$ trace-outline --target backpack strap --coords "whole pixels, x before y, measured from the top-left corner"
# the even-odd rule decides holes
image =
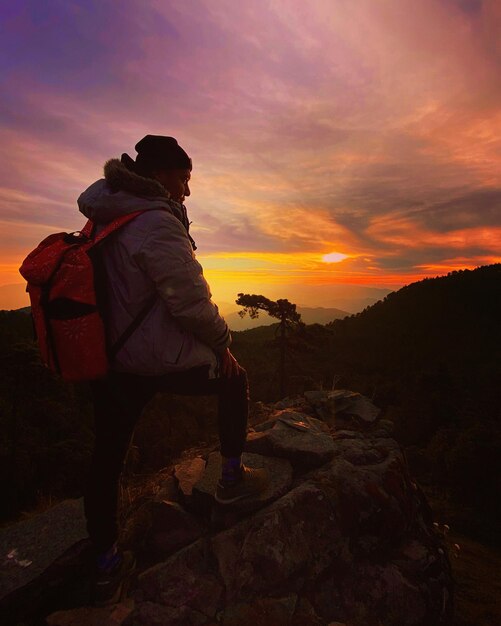
[[[79,233],[89,240],[93,239],[93,246],[99,243],[109,235],[145,211],[146,210],[139,210],[120,217],[107,224],[97,236],[93,238],[93,236],[95,229],[95,222],[90,219],[87,221],[85,225]]]
[[[158,294],[154,292],[136,317],[126,329],[115,343],[109,348],[108,353],[110,361],[113,361],[116,356],[126,342],[139,326],[153,307],[158,298]]]
[[[82,235],[89,239],[92,237],[92,233],[94,229],[94,223],[93,221],[89,219],[82,230],[80,231]]]
[[[93,246],[98,244],[102,242],[105,238],[123,226],[131,221],[139,215],[145,212],[145,210],[140,210],[124,215],[116,219],[109,223],[100,231],[98,235],[93,238]],[[95,224],[89,220],[85,227],[83,233],[88,227],[91,222],[90,230],[91,235]]]
[[[144,306],[118,339],[113,345],[108,347],[108,356],[111,363],[125,343],[140,325],[151,310],[158,299],[158,293],[153,293]],[[106,225],[92,241],[92,248],[99,245],[111,234],[132,220],[139,215],[145,212],[145,210],[139,210],[118,218]],[[94,224],[90,219],[81,232],[91,239],[94,228]]]

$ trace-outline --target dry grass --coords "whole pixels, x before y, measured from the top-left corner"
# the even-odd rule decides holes
[[[454,529],[454,520],[460,513],[456,512],[444,494],[440,495],[435,488],[423,488],[429,502],[435,514],[435,518],[442,529],[444,523],[450,526],[446,539],[450,549],[449,551],[455,584],[455,615],[454,626],[501,626],[501,550],[491,546],[485,545]],[[455,548],[456,543],[459,549]]]
[[[487,547],[463,535],[450,531],[450,539],[461,546],[458,557],[452,559],[452,565],[456,586],[455,600],[456,606],[455,614],[456,618],[454,626],[499,626],[501,622],[501,551]]]

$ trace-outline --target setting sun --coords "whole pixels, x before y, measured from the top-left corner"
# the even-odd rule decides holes
[[[326,263],[337,263],[344,260],[349,256],[341,253],[334,252],[324,255],[323,254],[322,260]]]

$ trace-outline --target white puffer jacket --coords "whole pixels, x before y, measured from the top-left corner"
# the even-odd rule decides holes
[[[156,375],[185,370],[202,365],[210,365],[209,376],[214,377],[217,372],[217,354],[221,354],[231,343],[231,337],[227,324],[212,301],[210,289],[203,275],[202,265],[196,260],[188,230],[188,223],[182,205],[169,199],[168,193],[159,182],[138,175],[130,171],[116,158],[105,163],[105,178],[97,181],[81,194],[78,201],[80,211],[95,222],[99,228],[120,216],[139,210],[147,210],[109,237],[102,246],[104,269],[106,323],[109,342],[113,345],[145,306],[155,292],[159,297],[140,325],[129,338],[117,355],[113,366],[114,370],[146,375]]]

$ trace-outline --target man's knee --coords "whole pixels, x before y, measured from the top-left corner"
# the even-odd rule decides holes
[[[221,377],[220,380],[225,388],[234,390],[238,390],[240,393],[245,392],[248,397],[249,392],[249,388],[248,379],[247,373],[245,369],[239,366],[238,374],[236,374],[230,377]]]

